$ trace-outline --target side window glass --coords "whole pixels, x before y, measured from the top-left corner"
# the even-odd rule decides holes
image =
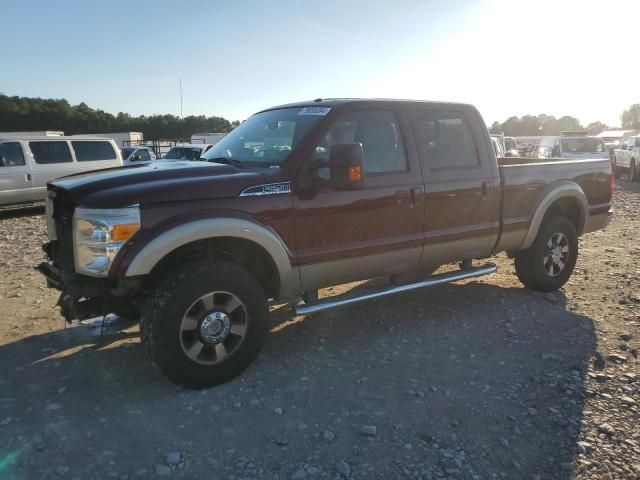
[[[140,150],[139,151],[140,161],[150,161],[150,157],[149,153],[146,149],[142,149]]]
[[[78,162],[88,161],[111,160],[116,159],[116,154],[112,146],[109,142],[95,141],[73,141],[72,145],[76,154],[76,158]]]
[[[34,159],[37,164],[46,164],[67,163],[72,162],[72,156],[67,142],[63,141],[34,141],[28,143]]]
[[[363,149],[365,174],[401,172],[407,171],[407,165],[402,138],[398,122],[394,113],[390,111],[358,111],[346,114],[337,120],[327,132],[320,143],[316,148],[314,158],[328,161],[331,147],[336,144],[353,143],[362,143]],[[319,170],[319,176],[325,179],[329,178],[328,168]]]
[[[432,170],[443,170],[476,167],[480,164],[474,142],[469,129],[462,113],[453,112],[420,111],[417,116],[417,130],[416,141],[421,142],[426,152],[428,164]]]
[[[8,142],[4,143],[0,143],[0,167],[25,166],[25,161],[21,145],[16,142]]]

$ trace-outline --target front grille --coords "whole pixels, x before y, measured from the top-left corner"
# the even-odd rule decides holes
[[[72,225],[74,206],[65,194],[65,192],[54,187],[49,193],[47,200],[47,228],[50,241],[46,250],[49,257],[53,262],[55,266],[69,272],[74,272]]]

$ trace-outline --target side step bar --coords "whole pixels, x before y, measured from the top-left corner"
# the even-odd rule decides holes
[[[420,288],[429,287],[442,284],[492,274],[497,270],[495,264],[488,264],[483,266],[435,275],[421,281],[404,285],[388,286],[376,290],[372,290],[355,295],[348,295],[340,297],[330,297],[311,304],[304,303],[294,306],[295,315],[306,315],[337,307],[355,303],[397,293],[404,292]]]

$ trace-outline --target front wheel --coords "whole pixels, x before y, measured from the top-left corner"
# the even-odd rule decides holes
[[[528,249],[518,252],[515,257],[515,267],[518,278],[526,286],[537,291],[549,292],[561,288],[569,279],[576,264],[578,253],[578,241],[575,227],[567,218],[559,216],[544,221],[533,243]]]
[[[200,265],[189,265],[170,274],[166,280],[156,287],[155,295],[150,298],[141,318],[142,339],[153,362],[174,383],[191,388],[205,388],[225,382],[238,375],[254,361],[263,345],[269,329],[267,299],[263,288],[251,274],[234,264],[222,260]]]

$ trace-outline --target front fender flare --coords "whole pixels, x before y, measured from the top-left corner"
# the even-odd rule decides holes
[[[296,293],[300,287],[300,278],[296,268],[292,267],[288,252],[281,239],[273,232],[261,225],[247,220],[234,218],[216,218],[212,219],[200,219],[181,224],[166,231],[154,238],[138,252],[127,267],[125,276],[129,277],[149,274],[159,261],[174,250],[189,243],[200,240],[219,237],[228,237],[239,238],[251,241],[263,247],[271,257],[280,277],[280,298],[286,298]]]

